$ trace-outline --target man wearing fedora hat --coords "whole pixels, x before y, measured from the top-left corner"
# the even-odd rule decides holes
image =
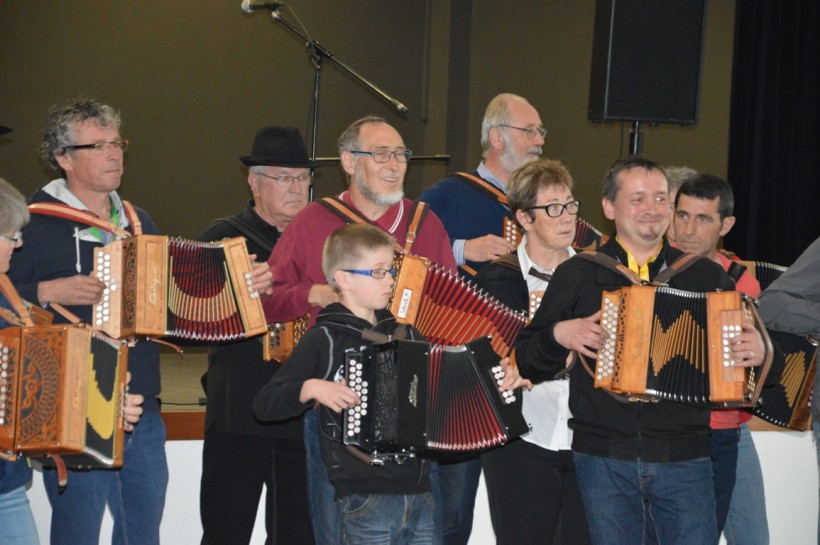
[[[200,511],[203,530],[202,545],[238,545],[250,542],[263,485],[266,489],[265,508],[266,544],[314,543],[307,501],[306,463],[301,419],[279,423],[261,423],[253,417],[252,402],[259,389],[268,382],[278,369],[278,364],[263,360],[259,338],[210,348],[207,372],[203,378],[207,399],[200,502]],[[308,158],[304,142],[298,130],[292,127],[267,126],[258,131],[254,139],[251,155],[239,158],[249,169],[247,181],[253,195],[243,210],[235,215],[214,220],[198,238],[206,242],[240,235],[245,237],[249,254],[256,254],[257,261],[267,261],[278,239],[295,215],[306,206],[315,163]]]

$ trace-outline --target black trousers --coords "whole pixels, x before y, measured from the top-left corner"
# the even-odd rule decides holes
[[[307,499],[307,483],[304,445],[302,439],[279,439],[227,433],[206,432],[204,441],[200,501],[200,512],[203,529],[202,545],[242,545],[250,542],[256,517],[259,499],[265,484],[265,524],[267,532],[266,545],[313,544],[314,540]]]
[[[492,522],[496,537],[496,545],[585,545],[590,543],[587,523],[577,483],[573,459],[571,451],[550,451],[519,439],[507,445],[482,454],[482,466],[487,489]]]

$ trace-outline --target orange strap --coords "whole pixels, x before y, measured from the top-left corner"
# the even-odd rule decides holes
[[[6,274],[0,274],[0,290],[14,310],[17,319],[9,320],[11,322],[15,322],[19,321],[23,326],[31,326],[35,325],[28,309],[13,286],[10,280]],[[4,313],[7,320],[9,315]]]
[[[99,228],[123,238],[131,236],[131,233],[107,221],[100,218],[88,211],[79,210],[68,205],[56,203],[35,203],[28,206],[29,212],[49,216],[57,217],[74,221],[91,226]],[[127,201],[123,201],[124,208],[129,221],[133,227],[135,235],[142,233],[142,226],[135,209],[131,203]]]
[[[466,181],[470,182],[479,189],[491,195],[500,203],[506,206],[509,206],[509,202],[505,193],[489,182],[477,176],[464,172],[457,172],[456,175]]]

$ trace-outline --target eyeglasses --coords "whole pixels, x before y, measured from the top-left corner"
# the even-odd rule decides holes
[[[561,216],[565,210],[572,215],[576,215],[579,211],[581,203],[577,199],[564,204],[557,204],[559,203],[532,207],[527,210],[544,209],[549,217],[556,218]]]
[[[398,272],[396,268],[386,269],[380,268],[378,269],[343,269],[341,271],[359,275],[368,276],[377,279],[383,279],[388,273],[391,277],[395,278]]]
[[[525,128],[513,126],[505,124],[500,124],[499,127],[503,127],[510,128],[518,130],[525,132],[529,139],[534,140],[539,134],[542,138],[546,138],[548,132],[546,128],[542,127],[531,127]]]
[[[305,174],[297,176],[284,175],[276,176],[271,176],[257,171],[258,175],[269,179],[274,180],[275,185],[280,188],[289,188],[295,183],[300,186],[306,186],[310,184],[314,174]]]
[[[116,140],[118,141],[103,142],[88,144],[69,145],[62,148],[67,151],[80,150],[89,150],[89,153],[93,155],[99,155],[110,147],[118,149],[124,152],[127,150],[129,144],[129,140]]]
[[[23,238],[22,232],[18,231],[12,236],[0,235],[0,239],[8,241],[15,245],[16,245],[22,242]]]
[[[408,149],[400,149],[394,150],[381,149],[371,152],[355,150],[351,150],[350,153],[361,155],[371,156],[374,162],[379,163],[386,163],[390,160],[391,156],[395,156],[396,160],[400,163],[406,163],[412,155],[412,151]]]

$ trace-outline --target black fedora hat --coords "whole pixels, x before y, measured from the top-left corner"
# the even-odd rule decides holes
[[[268,126],[258,131],[254,139],[251,155],[239,158],[247,166],[275,166],[305,168],[312,168],[318,166],[318,163],[309,159],[304,142],[298,130],[293,127]]]
[[[0,125],[0,136],[6,134],[13,131],[11,130],[13,129],[3,126]]]

